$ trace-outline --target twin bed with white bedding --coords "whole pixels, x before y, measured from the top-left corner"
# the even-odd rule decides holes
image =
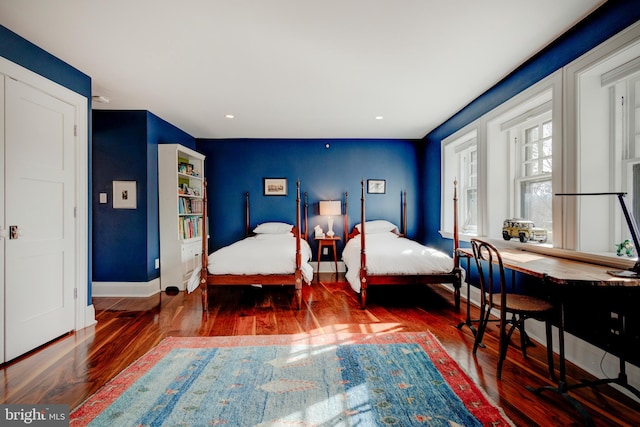
[[[384,220],[366,221],[364,180],[362,180],[361,221],[347,237],[347,242],[343,251],[342,257],[347,269],[346,278],[354,291],[360,294],[361,307],[366,309],[367,288],[372,285],[396,285],[450,283],[454,286],[454,296],[456,308],[459,309],[462,274],[457,257],[457,221],[454,217],[454,240],[453,257],[433,248],[428,247],[405,237],[406,233],[406,194],[403,200],[402,207],[403,229],[401,233],[394,224]],[[345,215],[345,230],[347,229],[348,215]],[[454,212],[457,198],[454,194]]]
[[[313,269],[309,263],[312,252],[307,240],[307,202],[304,207],[304,232],[300,227],[300,184],[298,181],[295,211],[295,225],[281,222],[269,222],[261,224],[253,230],[254,235],[243,239],[209,254],[207,245],[208,239],[203,239],[202,262],[200,270],[199,286],[202,292],[203,311],[208,311],[208,290],[210,286],[231,285],[293,285],[295,290],[295,299],[298,310],[302,304],[302,282],[309,284],[313,281]],[[246,230],[249,235],[249,205],[247,192],[246,205]],[[206,219],[206,192],[205,190],[204,215]],[[203,235],[207,236],[206,221]]]
[[[208,272],[212,275],[256,275],[260,274],[267,275],[292,274],[296,271],[296,238],[291,231],[294,226],[284,223],[278,223],[274,222],[262,224],[254,230],[255,236],[248,237],[216,251],[209,255],[208,266]],[[313,269],[309,262],[311,258],[311,249],[307,241],[302,238],[301,242],[301,254],[303,261],[301,267],[304,280],[309,283],[313,281]],[[277,233],[273,232],[265,233],[260,232],[260,228],[265,226],[288,226],[289,231]]]

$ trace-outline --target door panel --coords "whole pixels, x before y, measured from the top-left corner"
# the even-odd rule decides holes
[[[7,227],[17,226],[17,234],[12,238],[5,239],[5,357],[9,360],[74,329],[75,241],[74,208],[75,204],[74,107],[56,98],[13,79],[5,78],[5,178],[5,223]]]

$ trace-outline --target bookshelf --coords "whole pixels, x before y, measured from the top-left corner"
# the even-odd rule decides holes
[[[179,144],[159,144],[158,149],[159,220],[160,230],[160,275],[161,291],[170,286],[175,286],[182,290],[186,290],[186,283],[192,271],[199,265],[202,247],[203,201],[204,162],[205,156]]]

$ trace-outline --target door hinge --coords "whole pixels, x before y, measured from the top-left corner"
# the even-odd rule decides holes
[[[77,293],[78,289],[76,288],[74,288],[74,299],[77,299]]]
[[[77,136],[77,125],[74,125],[74,136]]]

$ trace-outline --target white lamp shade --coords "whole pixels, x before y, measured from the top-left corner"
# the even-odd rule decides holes
[[[341,201],[319,201],[319,211],[320,215],[325,216],[341,216]]]

